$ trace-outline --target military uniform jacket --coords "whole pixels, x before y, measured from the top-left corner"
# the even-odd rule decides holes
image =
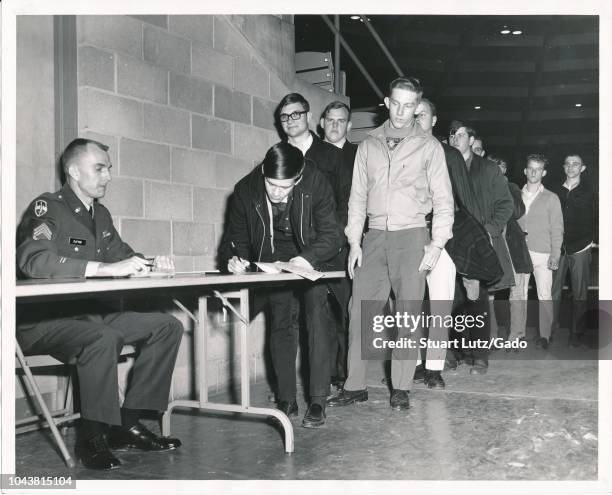
[[[94,211],[93,220],[87,209],[67,183],[62,189],[54,193],[45,193],[34,200],[28,207],[18,228],[17,235],[17,263],[21,278],[63,278],[84,277],[88,261],[111,263],[123,260],[136,254],[129,245],[122,241],[114,226],[110,212],[101,204],[94,201]]]

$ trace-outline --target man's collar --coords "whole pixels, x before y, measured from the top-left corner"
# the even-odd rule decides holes
[[[87,211],[94,206],[94,201],[92,198],[90,204],[86,204],[80,199],[67,181],[62,188],[62,192],[68,204],[72,210],[76,213],[81,213],[81,211]]]
[[[348,141],[346,137],[343,138],[343,139],[335,143],[332,143],[326,140],[323,140],[326,142],[330,144],[339,148],[339,149],[343,149],[344,146]]]
[[[309,131],[308,135],[303,142],[299,145],[294,144],[290,142],[294,147],[296,147],[302,151],[303,155],[305,155],[312,145],[313,141],[313,136],[311,132]]]

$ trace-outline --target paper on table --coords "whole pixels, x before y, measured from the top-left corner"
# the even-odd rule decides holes
[[[324,274],[320,272],[302,267],[294,263],[284,262],[265,263],[263,262],[254,262],[263,272],[268,273],[277,274],[283,271],[294,273],[302,277],[312,281],[316,281],[324,276]]]

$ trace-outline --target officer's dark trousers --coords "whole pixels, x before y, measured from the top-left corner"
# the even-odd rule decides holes
[[[42,321],[36,325],[42,325],[43,336],[23,351],[27,354],[49,354],[65,363],[75,357],[81,403],[81,414],[83,418],[115,425],[121,425],[117,365],[119,356],[124,344],[134,345],[140,352],[135,360],[123,407],[133,409],[166,410],[172,375],[183,331],[182,324],[172,316],[160,313],[121,312],[102,315],[90,315],[79,318],[65,318]]]
[[[338,307],[332,316],[331,325],[335,326],[336,330],[336,336],[332,343],[331,354],[331,376],[340,379],[345,379],[348,374],[347,370],[348,324],[348,304],[351,296],[352,286],[349,277],[328,282],[329,286]]]
[[[312,283],[297,290],[303,297],[306,329],[308,336],[308,349],[310,377],[309,390],[310,399],[324,400],[329,391],[331,354],[330,350],[335,337],[336,327],[329,325],[330,317],[330,310],[327,298],[327,285],[323,283]],[[280,289],[268,292],[267,316],[270,327],[270,349],[272,362],[277,379],[279,401],[290,401],[296,397],[296,362],[299,334],[298,328],[292,324],[292,306],[295,296],[293,290]]]

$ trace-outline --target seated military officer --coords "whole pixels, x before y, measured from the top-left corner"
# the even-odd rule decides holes
[[[159,437],[138,422],[143,410],[166,410],[173,369],[183,331],[181,323],[172,316],[159,313],[107,312],[97,300],[60,309],[49,303],[36,306],[36,311],[18,315],[17,339],[25,354],[49,354],[64,362],[76,357],[82,417],[76,447],[76,455],[86,467],[97,469],[113,469],[121,464],[111,451],[133,449],[152,451],[172,450],[182,445],[178,439]],[[20,275],[27,278],[49,278],[119,276],[132,276],[147,273],[150,263],[124,243],[115,229],[109,211],[96,200],[104,196],[110,177],[111,165],[106,146],[93,140],[75,139],[67,147],[61,160],[67,181],[58,192],[42,194],[31,203],[24,215],[17,232],[17,262]],[[119,404],[117,361],[124,343],[134,345],[139,349],[123,404]],[[155,269],[173,269],[173,263],[169,257],[157,256],[153,263]]]

